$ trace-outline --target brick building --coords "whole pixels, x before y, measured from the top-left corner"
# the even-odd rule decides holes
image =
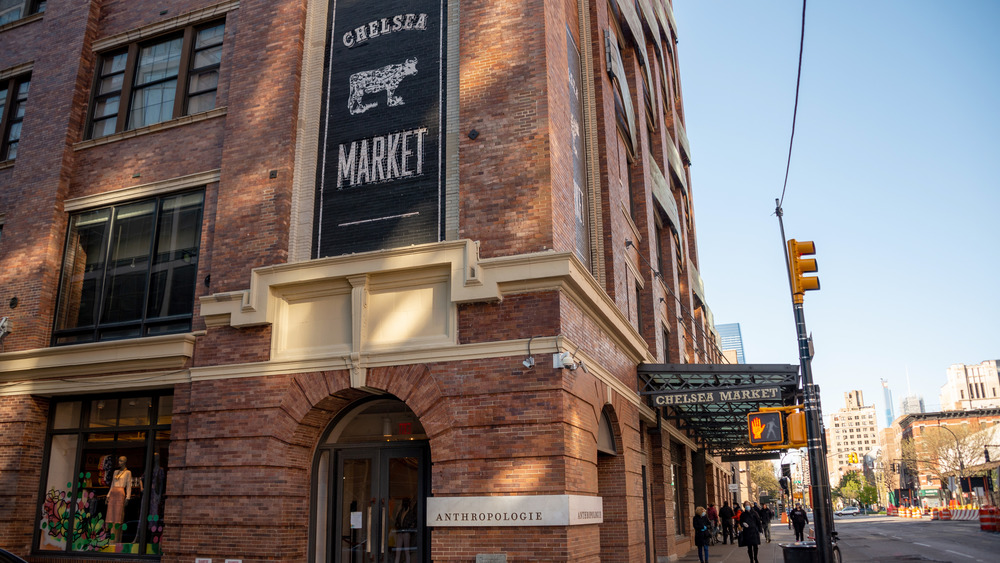
[[[35,562],[109,560],[375,561],[475,561],[477,554],[504,554],[511,561],[661,561],[691,549],[693,507],[725,498],[733,469],[706,452],[704,439],[663,417],[637,390],[638,364],[719,364],[717,338],[700,277],[672,11],[668,0],[520,2],[452,1],[123,0],[3,1],[0,16],[0,317],[0,545]]]
[[[997,464],[988,462],[984,453],[995,441],[995,436],[1000,420],[1000,409],[974,409],[910,414],[899,418],[894,425],[899,427],[899,469],[901,476],[899,498],[912,505],[939,506],[952,499],[965,503],[987,504],[992,497],[991,479],[985,479],[987,473],[995,470]]]

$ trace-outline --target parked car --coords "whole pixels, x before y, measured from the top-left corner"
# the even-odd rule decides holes
[[[848,515],[855,516],[860,514],[860,508],[853,506],[847,506],[842,509],[835,512],[835,515],[840,516],[846,516]]]
[[[27,563],[25,560],[1,548],[0,549],[0,563]]]

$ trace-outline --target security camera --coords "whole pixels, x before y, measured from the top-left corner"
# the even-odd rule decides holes
[[[522,363],[525,367],[526,368],[530,369],[534,367],[535,365],[535,361],[532,355],[528,357]]]
[[[570,352],[559,353],[553,354],[553,367],[557,369],[562,368],[573,370],[577,369],[578,366]]]
[[[11,332],[11,323],[8,317],[2,317],[0,320],[0,338]]]

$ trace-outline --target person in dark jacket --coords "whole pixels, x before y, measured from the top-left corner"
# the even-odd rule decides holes
[[[808,521],[807,513],[802,509],[801,504],[797,503],[790,514],[790,519],[794,528],[796,541],[804,541],[804,529]]]
[[[758,557],[758,553],[760,542],[760,536],[761,524],[760,519],[756,511],[755,512],[747,501],[744,505],[744,509],[740,517],[739,524],[741,543],[746,546],[750,563],[759,563]]]
[[[775,514],[774,513],[765,502],[758,510],[758,515],[762,524],[762,531],[767,542],[771,543],[770,523]]]
[[[696,515],[693,518],[693,527],[695,544],[698,551],[699,561],[703,563],[708,563],[708,546],[711,533],[711,523],[707,516],[705,508],[699,506],[695,510]]]
[[[729,541],[735,542],[733,526],[734,511],[729,505],[728,501],[726,501],[721,509],[720,508],[719,515],[722,523],[723,535],[723,544],[725,544]]]

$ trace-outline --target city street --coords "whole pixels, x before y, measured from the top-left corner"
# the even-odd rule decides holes
[[[992,534],[980,531],[978,521],[939,521],[906,519],[882,516],[835,517],[835,525],[840,537],[840,545],[843,563],[881,563],[914,561],[946,563],[996,562],[1000,551],[1000,534]],[[772,526],[773,543],[760,545],[759,560],[763,563],[780,563],[784,561],[782,550],[778,543],[791,543],[794,534],[786,525],[776,521]],[[714,563],[741,563],[747,561],[746,549],[730,545],[720,545],[709,547],[709,562]],[[678,563],[698,562],[696,552],[691,549]]]
[[[922,561],[945,562],[997,562],[1000,547],[1000,534],[981,532],[979,521],[933,521],[928,518],[914,519],[880,516],[845,516],[835,518],[835,526],[840,538],[840,547],[844,562],[864,561],[869,562]]]

